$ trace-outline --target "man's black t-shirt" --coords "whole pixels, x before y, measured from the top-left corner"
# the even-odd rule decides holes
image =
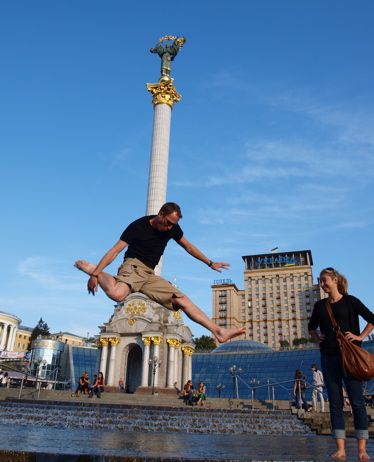
[[[349,331],[356,335],[360,335],[359,315],[368,323],[374,324],[374,314],[358,299],[351,295],[344,295],[337,303],[330,303],[332,311],[338,325],[343,333]],[[326,306],[326,298],[315,303],[313,311],[308,326],[308,330],[315,330],[319,327],[321,332],[325,337],[324,341],[320,343],[320,347],[321,353],[329,355],[339,355],[340,350],[338,344]],[[353,342],[359,345],[361,342]]]
[[[151,226],[150,220],[157,215],[150,215],[138,219],[133,222],[125,229],[120,238],[120,239],[129,245],[124,257],[125,258],[137,258],[150,268],[154,269],[161,257],[169,240],[173,239],[178,242],[183,236],[183,232],[179,225],[177,224],[167,231],[159,231]]]

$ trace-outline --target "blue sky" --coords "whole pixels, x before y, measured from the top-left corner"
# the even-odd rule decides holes
[[[176,274],[178,285],[210,316],[211,312],[211,283],[220,277],[230,278],[243,289],[243,255],[263,253],[278,245],[280,251],[312,249],[315,278],[321,268],[332,265],[347,275],[351,293],[359,297],[369,308],[374,309],[373,281],[374,73],[374,5],[373,1],[297,0],[193,1],[174,3],[107,1],[17,1],[0,2],[0,147],[1,255],[0,310],[19,315],[24,325],[34,327],[41,316],[52,330],[94,335],[112,313],[113,303],[101,292],[94,298],[85,292],[86,278],[72,266],[80,258],[97,261],[118,239],[126,224],[145,213],[153,111],[146,83],[159,80],[160,59],[148,51],[162,35],[186,35],[188,41],[174,62],[172,74],[183,100],[173,108],[169,168],[168,200],[180,203],[184,217],[181,224],[186,236],[212,259],[231,262],[231,269],[221,276],[188,255],[175,242],[168,245],[162,274],[171,281]],[[208,332],[196,325],[188,323],[197,337]],[[121,261],[121,257],[109,268],[114,273]]]

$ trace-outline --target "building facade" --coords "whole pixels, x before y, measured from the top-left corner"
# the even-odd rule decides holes
[[[5,351],[13,351],[14,346],[16,338],[17,331],[21,321],[18,317],[12,314],[0,311],[0,352]]]
[[[294,340],[308,337],[307,325],[315,302],[321,298],[322,293],[318,285],[313,283],[312,265],[313,265],[311,250],[294,251],[242,256],[245,264],[244,275],[244,290],[239,290],[231,280],[216,280],[212,287],[213,297],[213,320],[221,326],[234,327],[245,325],[247,329],[245,339],[257,341],[273,348],[279,348],[287,342],[292,345]]]
[[[20,325],[17,330],[16,333],[16,337],[13,348],[13,351],[18,352],[27,352],[30,348],[30,340],[33,329],[31,328]]]

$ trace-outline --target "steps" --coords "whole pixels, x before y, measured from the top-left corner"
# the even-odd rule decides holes
[[[0,424],[7,425],[14,424],[21,425],[44,426],[59,428],[103,429],[148,432],[180,432],[208,434],[293,435],[307,436],[312,434],[311,430],[301,421],[294,418],[289,411],[276,411],[213,409],[186,406],[182,408],[157,406],[147,406],[108,404],[93,402],[59,401],[61,402],[21,400],[9,398],[0,402]]]
[[[330,416],[329,412],[307,412],[293,408],[291,413],[296,414],[299,419],[304,421],[313,431],[320,435],[331,435]],[[344,415],[346,432],[347,436],[354,436],[355,434],[353,419],[352,415],[348,412],[345,412]],[[370,436],[374,436],[374,409],[367,408],[367,411],[369,423],[368,427]]]

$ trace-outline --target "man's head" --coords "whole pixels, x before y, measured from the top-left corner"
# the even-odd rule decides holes
[[[315,371],[319,370],[318,369],[316,364],[314,362],[311,366],[311,369]]]
[[[160,209],[152,224],[157,230],[162,231],[167,231],[177,224],[182,217],[181,209],[178,204],[172,202],[168,202],[163,205]]]

